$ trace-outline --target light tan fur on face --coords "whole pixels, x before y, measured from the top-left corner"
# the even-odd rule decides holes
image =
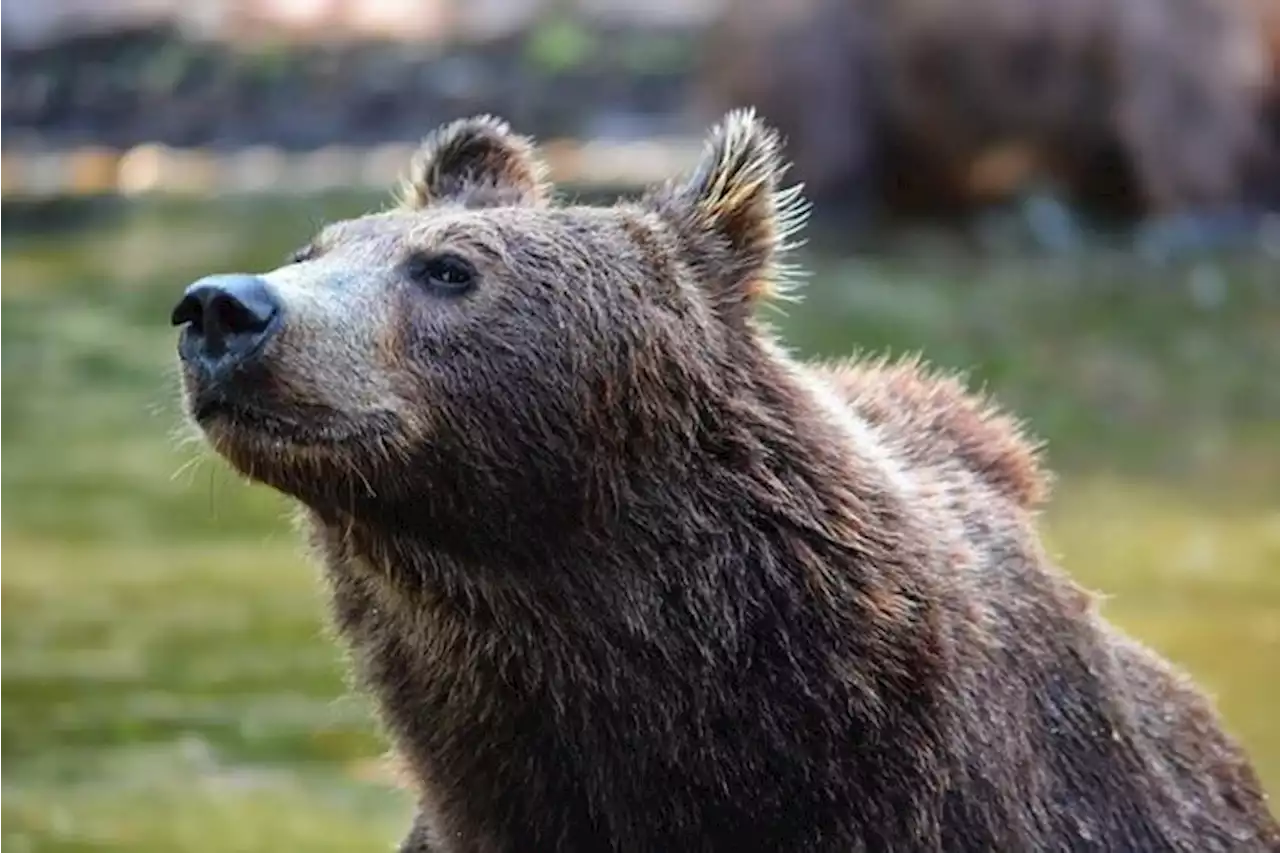
[[[409,411],[406,401],[397,395],[394,386],[396,358],[393,349],[395,320],[388,300],[376,283],[361,281],[359,270],[339,259],[321,259],[282,267],[262,276],[283,303],[287,318],[283,331],[267,355],[274,360],[274,374],[295,402],[328,407],[355,415],[384,411],[404,415]]]

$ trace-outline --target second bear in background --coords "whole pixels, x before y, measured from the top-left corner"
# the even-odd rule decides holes
[[[710,40],[700,96],[711,114],[736,105],[755,105],[787,138],[789,154],[819,207],[846,204],[864,212],[899,214],[952,214],[1013,196],[1035,182],[1047,182],[1084,209],[1124,218],[1189,214],[1210,216],[1278,206],[1280,191],[1277,145],[1277,56],[1280,52],[1280,3],[1275,0],[865,0],[733,0]]]

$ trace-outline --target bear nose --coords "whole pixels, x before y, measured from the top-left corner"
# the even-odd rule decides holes
[[[189,286],[172,312],[171,321],[174,326],[186,326],[180,348],[183,357],[213,362],[226,358],[230,361],[238,361],[257,352],[279,325],[273,321],[280,315],[281,307],[276,296],[260,277],[244,274],[208,276]]]

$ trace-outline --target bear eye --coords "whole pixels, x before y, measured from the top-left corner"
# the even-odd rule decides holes
[[[412,255],[406,263],[406,271],[409,277],[419,284],[449,294],[459,294],[468,290],[473,286],[476,275],[474,267],[462,257],[452,254]]]

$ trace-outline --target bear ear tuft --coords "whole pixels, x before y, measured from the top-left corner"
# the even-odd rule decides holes
[[[530,139],[513,133],[506,122],[488,115],[457,120],[439,128],[424,139],[415,155],[399,195],[401,206],[415,211],[443,201],[460,203],[470,207],[486,207],[540,203],[546,198],[545,169]]]
[[[658,198],[658,206],[674,223],[695,253],[703,246],[700,266],[715,278],[706,284],[717,289],[715,296],[720,303],[748,305],[761,298],[777,295],[783,290],[789,270],[779,263],[781,256],[796,244],[790,241],[807,220],[809,208],[801,193],[801,184],[782,189],[779,183],[790,165],[783,159],[780,137],[749,108],[731,111],[710,133],[697,166],[687,180],[665,190]]]

